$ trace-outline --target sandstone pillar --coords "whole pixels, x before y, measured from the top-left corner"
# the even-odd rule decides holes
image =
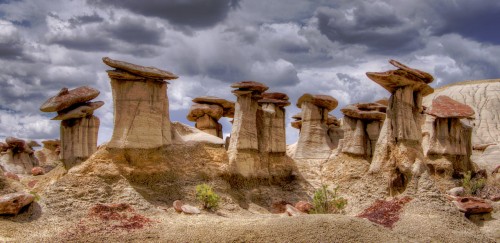
[[[169,104],[167,94],[167,80],[175,79],[179,77],[169,72],[152,67],[145,67],[125,62],[115,60],[105,57],[102,61],[109,66],[116,69],[107,71],[110,78],[114,105],[114,128],[111,140],[108,144],[108,147],[115,148],[154,148],[171,144],[172,137],[171,132],[169,114]]]
[[[387,116],[382,127],[370,168],[370,173],[383,173],[387,176],[389,188],[388,189],[391,194],[397,194],[405,191],[410,182],[415,190],[418,185],[417,181],[421,174],[427,170],[424,162],[425,160],[422,148],[422,131],[420,125],[422,122],[422,97],[433,92],[433,89],[427,84],[433,81],[433,77],[428,73],[410,68],[392,59],[390,63],[399,69],[380,73],[368,72],[367,76],[375,82],[379,84],[391,93],[387,110]]]
[[[328,113],[336,107],[339,103],[333,97],[324,95],[315,95],[305,94],[297,101],[297,106],[302,109],[301,116],[301,130],[295,153],[294,158],[299,159],[328,159],[334,147],[328,133],[328,127],[327,123],[328,119]]]
[[[34,157],[33,144],[29,143],[21,139],[12,137],[8,137],[5,139],[5,143],[0,143],[0,167],[6,172],[11,172],[17,174],[31,174],[31,169],[39,164],[39,163],[35,156]]]
[[[431,126],[424,126],[424,139],[423,148],[427,158],[427,162],[432,174],[444,176],[450,176],[454,173],[463,173],[474,169],[470,160],[472,148],[471,141],[472,131],[471,127],[461,122],[460,119],[464,118],[468,118],[474,115],[474,110],[470,107],[464,104],[458,102],[446,96],[438,96],[432,101],[432,105],[426,111],[426,123]]]
[[[228,150],[228,154],[230,166],[234,173],[246,177],[251,177],[260,176],[257,171],[260,166],[259,141],[257,127],[257,118],[262,115],[262,111],[257,101],[262,98],[261,93],[268,89],[268,87],[261,83],[250,81],[244,81],[236,83],[230,86],[237,89],[233,91],[237,98],[231,135]]]
[[[379,135],[383,120],[385,119],[386,106],[376,103],[357,103],[359,104],[349,105],[340,110],[345,114],[343,121],[344,137],[342,140],[342,145],[341,152],[353,155],[365,157],[367,159],[371,159]]]
[[[98,130],[100,123],[99,119],[93,115],[93,111],[105,104],[101,101],[89,102],[99,95],[99,90],[84,86],[71,90],[64,88],[55,96],[46,101],[40,108],[42,111],[49,112],[57,111],[58,115],[51,120],[61,120],[60,131],[60,156],[66,168],[69,169],[90,157],[97,149]]]

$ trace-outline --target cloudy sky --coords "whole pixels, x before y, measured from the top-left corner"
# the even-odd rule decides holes
[[[340,117],[339,108],[351,103],[371,101],[390,95],[363,74],[368,71],[383,71],[393,68],[386,62],[391,58],[433,74],[436,80],[432,85],[436,87],[462,80],[500,78],[500,1],[484,0],[423,0],[417,1],[385,0],[196,0],[0,0],[0,140],[7,136],[35,139],[59,138],[59,122],[49,120],[54,114],[39,112],[39,106],[62,87],[74,88],[85,84],[102,91],[97,99],[107,103],[95,113],[101,120],[99,143],[109,140],[113,126],[113,111],[110,86],[101,58],[105,56],[142,65],[153,66],[176,73],[180,78],[172,81],[168,88],[171,119],[193,125],[185,119],[192,98],[204,95],[212,95],[234,100],[229,87],[231,83],[243,80],[256,80],[267,84],[272,91],[285,92],[290,96],[293,104],[302,93],[327,94],[339,99],[339,107],[332,113]],[[287,140],[290,144],[297,139],[298,132],[288,125]],[[293,105],[287,108],[288,118],[300,111]],[[224,133],[230,133],[230,124],[223,118]]]

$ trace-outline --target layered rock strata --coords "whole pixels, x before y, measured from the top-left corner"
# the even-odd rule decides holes
[[[234,103],[221,98],[210,96],[204,96],[193,99],[194,104],[191,107],[187,116],[187,120],[195,122],[195,127],[209,134],[222,138],[222,125],[218,121],[221,117],[225,117],[234,118],[234,111],[235,107]]]
[[[55,96],[47,100],[40,108],[41,111],[48,112],[57,112],[57,116],[51,120],[61,120],[60,131],[60,157],[63,162],[65,167],[68,169],[84,161],[97,150],[97,145],[98,131],[101,120],[92,114],[97,109],[104,105],[103,101],[91,102],[91,100],[98,96],[100,92],[93,88],[85,86],[70,90],[64,88]]]
[[[388,190],[390,194],[396,194],[404,192],[411,181],[414,188],[418,186],[418,177],[427,170],[424,162],[425,160],[422,148],[422,132],[421,127],[423,115],[422,97],[433,92],[433,89],[428,84],[433,81],[433,77],[429,74],[425,72],[410,68],[392,59],[390,63],[399,69],[379,73],[375,72],[371,72],[365,73],[369,78],[383,87],[391,93],[388,104],[386,118],[382,126],[370,167],[370,173],[382,173],[387,176],[389,186]]]
[[[374,152],[376,143],[378,139],[383,122],[385,119],[387,106],[377,103],[359,103],[344,107],[341,111],[344,115],[343,122],[344,137],[341,142],[340,152],[363,157],[370,160]]]
[[[297,107],[301,108],[301,127],[299,139],[296,146],[296,150],[294,156],[295,159],[327,159],[330,155],[334,146],[328,133],[329,129],[328,124],[328,113],[337,107],[338,103],[337,100],[330,96],[326,95],[317,95],[305,94],[300,97],[297,103]]]
[[[21,139],[13,137],[8,137],[5,139],[5,143],[0,143],[0,167],[3,171],[12,173],[17,174],[31,174],[31,169],[39,165],[38,161],[34,154],[34,147],[38,147],[40,145],[34,141],[29,141],[27,142]]]
[[[169,116],[169,104],[167,94],[167,80],[177,79],[177,76],[169,72],[153,67],[146,67],[104,57],[103,62],[107,65],[116,69],[107,71],[108,75],[111,80],[114,108],[114,128],[112,138],[108,145],[111,148],[154,148],[171,144],[172,140],[171,128]]]
[[[466,172],[473,169],[470,159],[472,151],[471,136],[472,138],[472,127],[461,122],[459,119],[473,117],[475,113],[472,108],[464,104],[458,102],[446,96],[438,96],[432,101],[432,105],[424,112],[427,114],[425,124],[423,127],[423,145],[424,153],[427,157],[427,163],[431,173],[446,176],[450,176],[455,172]]]

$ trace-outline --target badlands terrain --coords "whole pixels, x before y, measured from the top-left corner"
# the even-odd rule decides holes
[[[111,68],[108,72],[113,93],[114,129],[111,141],[97,146],[97,137],[100,121],[92,112],[105,104],[94,100],[99,94],[98,90],[87,86],[69,90],[64,88],[39,107],[42,112],[58,112],[53,119],[61,121],[61,139],[36,142],[10,137],[0,144],[0,242],[314,242],[500,242],[500,80],[465,81],[434,89],[429,85],[433,80],[432,75],[391,60],[394,69],[384,72],[368,72],[366,82],[375,82],[387,90],[388,99],[339,107],[335,97],[319,94],[305,94],[296,101],[289,100],[286,94],[270,91],[264,83],[245,81],[232,84],[236,102],[209,96],[195,98],[186,118],[196,123],[195,128],[170,120],[168,111],[167,80],[176,80],[175,74],[152,67],[145,67],[103,57],[103,62]],[[319,214],[314,196],[324,185],[348,201],[345,208]],[[204,183],[210,185],[220,198],[217,209],[204,209],[196,196],[196,186]],[[301,130],[298,142],[289,145],[285,144],[285,117],[293,117],[292,127]],[[233,118],[231,136],[223,140],[220,117]],[[301,108],[300,114],[286,114],[289,104]],[[337,118],[328,113],[339,108],[345,117]]]

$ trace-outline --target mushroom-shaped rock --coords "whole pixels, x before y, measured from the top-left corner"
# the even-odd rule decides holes
[[[365,120],[384,120],[386,116],[386,109],[387,107],[380,104],[374,103],[359,103],[361,104],[357,104],[349,105],[341,109],[341,112],[345,115],[353,118]]]
[[[32,194],[21,192],[16,192],[18,193],[13,193],[0,196],[0,215],[5,214],[11,214],[15,215],[18,214],[21,209],[31,203],[32,203],[35,198]]]
[[[155,67],[147,67],[134,64],[118,60],[114,60],[108,57],[105,57],[101,60],[107,65],[116,69],[121,70],[140,76],[147,78],[154,79],[167,80],[176,79],[179,77],[174,74],[170,72],[159,69]]]
[[[6,144],[11,148],[13,149],[17,149],[20,152],[24,151],[24,150],[26,143],[24,140],[18,138],[12,137],[7,137],[5,140]]]
[[[292,116],[293,119],[297,120],[301,120],[302,119],[302,115],[301,112],[298,113]]]
[[[265,99],[269,99],[284,100],[288,100],[289,98],[287,94],[278,92],[266,92],[262,94],[262,98]]]
[[[78,103],[82,103],[93,99],[98,96],[100,92],[92,87],[85,86],[69,90],[66,88],[62,88],[60,92],[55,96],[47,100],[40,108],[41,111],[46,112],[53,112],[60,111],[73,105]]]
[[[332,115],[328,115],[327,121],[326,124],[329,125],[339,126],[340,125],[340,121],[334,116]]]
[[[366,75],[371,79],[383,87],[391,93],[400,87],[411,86],[414,91],[420,91],[423,96],[427,95],[433,92],[433,88],[428,85],[433,79],[431,75],[425,72],[410,68],[394,60],[391,60],[390,63],[400,69],[383,72],[367,72]]]
[[[469,106],[456,101],[449,97],[444,95],[442,95],[433,99],[431,108],[426,113],[433,116],[441,118],[465,118],[473,116],[475,113],[473,109]]]
[[[107,65],[116,69],[107,72],[111,80],[111,86],[113,95],[114,113],[114,128],[112,137],[107,146],[111,148],[155,148],[173,143],[169,115],[169,104],[166,90],[168,85],[165,80],[169,80],[178,78],[177,76],[169,72],[153,67],[146,67],[105,57],[102,61]]]
[[[291,124],[292,127],[300,130],[302,126],[302,121],[300,120],[296,121],[292,121]]]
[[[262,83],[254,81],[240,81],[242,82],[237,82],[232,84],[231,87],[234,88],[241,90],[256,91],[261,93],[269,89],[269,87]]]
[[[369,78],[383,87],[391,93],[388,104],[387,110],[387,114],[379,133],[380,135],[376,144],[370,168],[370,173],[380,173],[389,186],[388,191],[393,195],[404,192],[408,185],[412,185],[414,190],[418,190],[419,184],[412,181],[420,176],[427,168],[424,163],[425,160],[422,148],[422,130],[421,125],[423,122],[422,110],[423,112],[422,97],[433,92],[433,88],[428,85],[433,79],[431,75],[425,72],[410,68],[392,59],[390,63],[398,68],[397,70],[392,70],[384,72],[367,72],[366,74]]]
[[[318,107],[326,109],[327,111],[331,111],[337,107],[338,103],[338,101],[334,98],[328,95],[313,95],[309,94],[305,93],[307,94],[302,95],[297,102],[297,106],[298,108],[302,108],[302,103],[307,102],[309,102]]]
[[[59,147],[60,145],[60,140],[58,139],[54,139],[52,140],[46,140],[42,141],[43,147],[48,149],[55,150],[55,148]]]
[[[235,107],[235,103],[218,97],[210,96],[202,96],[196,98],[192,100],[194,103],[203,104],[211,104],[218,105],[222,106],[224,111],[222,116],[225,117],[233,118],[234,116]]]
[[[75,106],[68,108],[64,110],[58,111],[58,115],[55,117],[51,119],[53,120],[66,120],[71,119],[82,118],[93,114],[94,111],[104,105],[104,101],[98,101],[96,102],[88,102],[80,104],[75,107]]]
[[[223,114],[223,109],[221,106],[217,105],[202,104],[198,104],[194,103],[191,107],[187,116],[187,119],[194,122],[199,118],[205,115],[205,114],[208,115],[214,119],[217,120],[221,118]]]

